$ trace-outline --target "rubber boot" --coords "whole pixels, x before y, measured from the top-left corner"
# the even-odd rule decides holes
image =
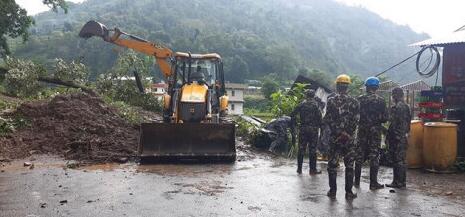
[[[378,183],[377,179],[379,167],[372,166],[371,168],[370,166],[370,190],[376,190],[384,188],[384,185],[379,183]]]
[[[317,170],[317,159],[316,155],[312,156],[310,153],[309,158],[309,174],[312,175],[321,174],[321,171],[319,170]]]
[[[399,166],[399,175],[398,173],[399,178],[398,187],[401,188],[406,188],[406,168],[405,166],[401,166],[400,168]]]
[[[327,196],[331,198],[331,199],[335,199],[336,197],[337,188],[336,177],[337,176],[336,174],[328,173],[329,179],[329,183],[330,189],[327,193]]]
[[[345,190],[346,192],[345,197],[347,200],[351,200],[357,197],[357,194],[353,193],[352,190],[354,179],[354,174],[353,169],[347,169],[346,167],[345,176]]]
[[[356,164],[355,163],[354,179],[354,187],[358,188],[360,187],[360,183],[361,173],[362,167],[360,163],[360,165]]]
[[[394,188],[398,188],[399,186],[399,168],[396,166],[394,166],[393,169],[393,180],[391,184],[386,184],[387,187]]]
[[[298,164],[297,171],[298,174],[302,174],[302,170],[303,160],[304,157],[302,152],[300,151],[299,151],[297,159],[298,162],[296,163]]]

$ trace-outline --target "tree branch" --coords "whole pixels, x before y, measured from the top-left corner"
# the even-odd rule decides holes
[[[65,86],[73,88],[78,88],[87,93],[92,94],[94,95],[95,93],[92,89],[86,86],[77,84],[69,81],[64,81],[59,79],[47,77],[39,77],[38,80],[42,82],[51,83],[53,84]]]

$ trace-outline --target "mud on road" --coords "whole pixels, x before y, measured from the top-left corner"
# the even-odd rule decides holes
[[[77,169],[65,169],[63,160],[46,157],[36,157],[35,168],[31,170],[22,166],[24,161],[15,161],[2,168],[4,172],[0,173],[0,216],[189,216],[465,216],[465,204],[462,193],[454,192],[451,196],[424,190],[436,176],[416,171],[409,171],[408,190],[396,190],[391,193],[389,188],[373,192],[368,190],[368,169],[364,168],[361,189],[356,190],[359,197],[352,202],[344,200],[344,180],[341,167],[338,173],[338,184],[339,190],[335,202],[325,196],[327,189],[327,172],[317,176],[299,175],[295,174],[295,163],[289,160],[264,154],[244,154],[240,152],[239,160],[234,164],[201,164],[187,165],[183,164],[171,165],[104,164],[81,167]],[[464,175],[460,174],[451,179],[444,178],[444,185],[463,185]],[[387,183],[391,178],[391,170],[383,167],[380,172],[380,181]],[[318,163],[324,172],[327,165],[323,162]]]

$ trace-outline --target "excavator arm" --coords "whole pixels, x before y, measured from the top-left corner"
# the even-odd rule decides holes
[[[109,30],[106,26],[98,22],[94,21],[89,21],[84,25],[79,34],[79,36],[86,39],[95,36],[101,37],[105,41],[143,53],[147,55],[154,56],[159,67],[165,77],[170,77],[172,73],[170,61],[172,57],[173,51],[163,45],[148,41],[122,31],[117,28],[113,30]],[[115,32],[110,35],[110,31]]]

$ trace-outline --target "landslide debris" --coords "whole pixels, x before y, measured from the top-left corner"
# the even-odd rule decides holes
[[[117,109],[106,105],[102,99],[95,95],[83,93],[75,93],[66,95],[59,95],[50,100],[37,101],[24,103],[18,107],[16,111],[9,115],[17,117],[22,117],[28,121],[27,126],[5,136],[0,138],[0,158],[11,159],[24,158],[34,153],[43,154],[54,154],[62,156],[66,159],[90,162],[104,162],[117,161],[121,158],[135,156],[137,153],[137,147],[139,134],[138,127],[129,123],[119,115]]]

